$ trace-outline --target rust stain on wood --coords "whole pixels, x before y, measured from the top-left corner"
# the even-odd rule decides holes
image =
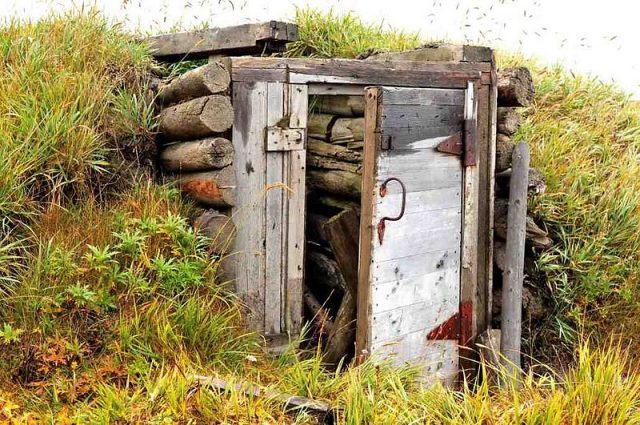
[[[191,194],[206,198],[215,199],[222,199],[222,193],[217,183],[209,180],[194,180],[185,183],[181,186],[183,191]]]

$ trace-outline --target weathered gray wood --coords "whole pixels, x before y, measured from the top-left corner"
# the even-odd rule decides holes
[[[309,270],[308,279],[308,286],[312,289],[320,289],[319,287],[329,292],[333,292],[337,295],[342,295],[347,289],[347,284],[337,263],[334,259],[330,258],[324,253],[314,250],[309,250],[307,254],[307,263]],[[326,229],[322,228],[321,230],[326,234]]]
[[[235,119],[233,127],[232,139],[234,146],[234,164],[237,180],[237,202],[238,208],[234,209],[234,218],[238,226],[234,256],[236,275],[236,291],[248,309],[245,319],[249,328],[260,332],[264,331],[264,308],[265,295],[264,290],[265,268],[265,221],[264,194],[266,179],[266,160],[264,142],[264,132],[267,125],[267,83],[233,83],[233,96],[235,108]]]
[[[516,146],[513,156],[513,174],[510,188],[507,239],[506,246],[506,268],[503,281],[501,330],[502,328],[501,351],[504,357],[503,364],[508,371],[516,376],[520,376],[521,334],[522,294],[526,232],[527,198],[527,189],[529,162],[529,151],[526,143],[521,143]]]
[[[324,227],[329,243],[339,266],[347,287],[334,321],[334,326],[328,337],[324,358],[328,363],[335,363],[348,354],[349,350],[355,343],[355,325],[357,290],[358,272],[359,220],[356,210],[346,210],[331,218]]]
[[[498,78],[497,82],[498,92],[498,105],[512,107],[525,107],[530,105],[534,98],[534,87],[531,74],[528,68],[524,67],[516,67],[498,70]]]
[[[287,225],[287,287],[285,296],[286,314],[284,318],[287,330],[292,336],[300,333],[302,326],[302,298],[304,271],[305,230],[306,194],[306,150],[296,150],[288,152],[287,180],[288,191],[287,192],[288,200],[286,221]],[[307,128],[308,100],[308,91],[306,85],[288,84],[289,128]]]
[[[163,168],[170,171],[200,171],[218,169],[228,166],[233,162],[233,158],[234,152],[232,143],[226,139],[213,137],[194,141],[171,144],[165,147],[160,154],[161,163]]]
[[[234,119],[234,110],[228,97],[219,95],[212,95],[195,99],[164,109],[160,115],[160,131],[165,138],[171,140],[189,140],[201,138],[226,131],[232,126]]]
[[[352,150],[345,147],[328,143],[317,139],[309,138],[307,141],[307,149],[310,153],[315,155],[334,159],[338,161],[347,162],[358,164],[362,163],[362,152]]]
[[[510,137],[504,134],[498,133],[496,139],[496,163],[495,168],[496,172],[501,172],[506,170],[511,167],[512,156],[515,145]]]
[[[344,117],[356,117],[364,115],[364,98],[361,91],[361,95],[357,96],[350,95],[334,96],[319,96],[315,98],[312,104],[313,110],[318,113],[343,116]]]
[[[363,96],[365,87],[364,85],[342,84],[309,84],[309,95],[332,95],[359,96]]]
[[[182,192],[197,201],[209,206],[223,208],[231,207],[236,205],[236,190],[237,184],[233,166],[228,166],[221,169],[212,171],[193,173],[183,173],[178,178],[179,185]]]
[[[347,84],[364,85],[389,84],[402,86],[456,88],[465,88],[469,80],[479,80],[486,85],[490,83],[490,64],[480,63],[432,64],[414,62],[394,62],[333,59],[245,58],[233,59],[233,72],[232,79],[235,80],[236,72],[240,72],[244,68],[262,69],[277,68],[289,68],[289,82],[297,84],[321,83],[326,84]]]
[[[358,291],[358,354],[364,350],[380,356],[396,355],[406,362],[425,366],[423,378],[441,377],[445,384],[451,385],[457,377],[458,354],[457,335],[448,335],[448,341],[430,340],[426,337],[442,324],[453,319],[459,312],[462,240],[463,168],[459,157],[436,152],[434,148],[446,137],[461,131],[465,98],[455,91],[446,94],[428,89],[407,90],[383,87],[367,89],[366,123],[363,176],[360,272]],[[398,221],[386,221],[383,235],[377,231],[383,217],[395,217],[401,209],[401,186],[396,182],[389,182],[383,196],[379,188],[388,177],[397,177],[404,183],[412,212],[404,214]],[[441,114],[452,109],[459,115],[442,129]],[[392,133],[391,150],[383,150],[377,134],[383,139]],[[396,150],[395,128],[404,132],[400,147]],[[438,371],[428,368],[432,359],[443,365]],[[387,93],[397,104],[386,104]],[[433,205],[412,206],[416,203],[433,202]],[[421,129],[416,133],[412,133],[414,123]],[[448,105],[456,97],[460,104]],[[384,349],[386,343],[393,345],[393,349]],[[476,227],[468,239],[474,240]],[[442,99],[444,104],[438,104],[436,99]],[[401,102],[404,94],[408,102]]]
[[[309,116],[308,137],[335,144],[343,144],[354,141],[362,141],[364,138],[364,118],[339,118],[334,115],[322,114],[316,113]]]
[[[443,44],[438,46],[432,46],[400,52],[378,52],[366,58],[370,60],[398,60],[428,62],[451,62],[455,61],[464,62],[491,62],[492,50],[486,47],[478,46]]]
[[[266,234],[265,267],[265,333],[270,334],[278,334],[282,332],[283,318],[283,305],[284,291],[286,291],[285,273],[282,266],[287,261],[283,251],[286,247],[285,241],[286,223],[284,222],[283,205],[286,190],[283,172],[284,156],[282,152],[270,151],[267,141],[266,153],[266,180],[267,190],[265,202],[265,230]],[[279,82],[267,82],[267,124],[274,127],[283,117],[285,113],[285,99],[284,84]],[[267,140],[269,136],[267,131]]]
[[[353,172],[336,170],[320,170],[308,169],[307,174],[308,186],[313,189],[317,189],[341,196],[357,199],[360,195],[362,176]]]
[[[249,24],[181,33],[161,35],[150,37],[145,40],[150,47],[152,54],[157,58],[166,61],[203,58],[215,54],[237,55],[242,54],[269,53],[282,50],[286,43],[297,40],[298,36],[297,26],[288,23],[272,21],[263,23]]]
[[[194,226],[197,230],[208,237],[212,240],[211,251],[217,254],[227,254],[233,247],[237,230],[233,220],[229,217],[220,213],[215,210],[206,210],[195,219]]]
[[[334,159],[316,155],[311,154],[307,156],[307,165],[312,168],[328,170],[338,170],[347,171],[353,173],[359,174],[361,170],[361,165],[347,162],[339,161]]]
[[[168,83],[161,86],[157,96],[159,103],[167,105],[168,104],[181,102],[192,99],[224,92],[228,89],[230,82],[230,72],[220,63],[214,62],[186,72],[172,80]]]
[[[308,411],[316,415],[317,423],[324,423],[324,418],[329,414],[331,409],[329,405],[323,402],[318,401],[299,396],[295,396],[266,389],[262,389],[253,384],[243,382],[232,384],[218,378],[208,376],[194,375],[194,380],[202,385],[211,387],[224,392],[235,392],[244,394],[245,396],[253,398],[262,397],[269,400],[274,400],[282,404],[295,412],[300,411]]]
[[[517,132],[520,127],[521,123],[521,116],[517,109],[513,107],[499,107],[497,110],[497,131],[508,136],[511,136]]]
[[[360,207],[360,203],[356,200],[337,197],[330,194],[322,193],[316,193],[310,201],[317,205],[321,205],[325,207],[328,207],[336,209],[354,209],[359,211]]]

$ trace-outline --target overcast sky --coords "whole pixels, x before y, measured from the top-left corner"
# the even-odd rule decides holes
[[[92,0],[84,4],[95,4],[109,16],[135,30],[161,32],[176,25],[187,28],[205,23],[215,26],[226,26],[245,22],[293,18],[296,7],[310,6],[326,10],[332,8],[337,12],[353,12],[366,21],[411,31],[418,31],[426,38],[441,38],[520,51],[535,56],[548,63],[559,61],[574,71],[593,74],[604,80],[614,80],[640,99],[640,56],[637,44],[640,40],[640,2],[636,0],[435,0],[166,0]],[[83,1],[73,0],[0,0],[0,17],[16,17],[26,19],[36,19],[51,12],[79,5]]]

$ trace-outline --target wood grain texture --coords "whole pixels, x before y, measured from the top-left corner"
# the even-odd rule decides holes
[[[285,295],[286,286],[284,281],[285,275],[283,264],[285,243],[284,238],[286,215],[283,214],[283,204],[285,193],[283,169],[284,165],[284,156],[281,152],[271,151],[266,147],[266,180],[267,190],[265,202],[265,234],[266,239],[265,260],[266,264],[265,287],[265,333],[270,334],[277,334],[281,332],[282,312],[282,301]],[[267,126],[274,126],[283,118],[285,111],[285,92],[283,83],[275,82],[267,82]]]
[[[217,62],[213,62],[195,69],[188,71],[172,80],[168,83],[161,86],[157,96],[157,101],[164,105],[186,101],[196,98],[224,92],[228,89],[230,82],[230,71],[222,64]]]
[[[380,355],[401,355],[400,361],[425,366],[424,378],[429,379],[438,374],[425,363],[434,358],[447,365],[438,376],[449,385],[456,379],[458,360],[457,341],[450,340],[446,351],[442,342],[428,341],[426,337],[431,331],[458,314],[460,299],[463,181],[463,169],[460,157],[435,151],[436,145],[449,135],[462,132],[465,94],[461,90],[404,89],[381,87],[367,90],[377,96],[377,102],[369,101],[366,109],[367,125],[365,135],[361,237],[361,273],[358,291],[364,291],[366,295],[359,294],[358,351],[376,352]],[[383,238],[375,231],[384,216],[396,216],[400,210],[402,189],[398,183],[388,183],[384,197],[380,193],[380,188],[388,177],[398,177],[404,184],[407,195],[407,206],[401,220],[386,222]],[[390,150],[381,149],[380,141],[388,136],[392,137]],[[395,347],[392,351],[381,349],[388,342]],[[387,104],[387,94],[393,103]],[[414,337],[421,332],[422,338]]]
[[[188,171],[203,171],[222,168],[230,165],[233,161],[233,144],[228,139],[213,137],[195,141],[176,143],[167,146],[160,152],[160,159],[162,166],[165,170],[181,172]]]
[[[287,179],[289,190],[287,194],[288,198],[287,261],[287,274],[286,311],[285,322],[287,331],[292,335],[296,335],[300,333],[302,325],[302,298],[304,271],[305,228],[306,198],[306,149],[287,152],[288,160]],[[292,128],[307,128],[308,100],[308,94],[307,87],[303,85],[289,84],[288,89],[289,114],[290,120],[288,125]]]
[[[230,128],[234,121],[234,110],[228,97],[219,95],[212,95],[194,99],[162,110],[159,119],[159,132],[168,140],[190,140],[202,138],[224,132]]]
[[[184,194],[197,201],[208,206],[226,208],[236,205],[236,191],[237,185],[234,168],[233,166],[228,166],[219,170],[191,173],[184,173],[179,175],[177,179],[181,190]]]
[[[248,83],[233,83],[233,101],[236,113],[233,127],[232,138],[235,153],[234,164],[236,168],[237,190],[237,207],[234,211],[234,219],[238,226],[234,256],[236,280],[236,291],[248,308],[246,316],[247,325],[251,329],[263,332],[265,323],[264,303],[265,299],[265,222],[264,193],[266,181],[266,160],[264,144],[264,130],[267,125],[267,82]]]
[[[286,43],[297,40],[298,34],[297,27],[289,23],[272,21],[262,23],[248,24],[180,33],[161,35],[150,37],[144,40],[149,46],[154,57],[167,61],[204,58],[214,54],[223,54],[232,55],[258,53],[269,53],[282,50]]]

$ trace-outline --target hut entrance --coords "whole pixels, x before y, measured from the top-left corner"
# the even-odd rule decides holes
[[[360,95],[322,95],[310,97],[307,133],[307,224],[306,273],[304,295],[307,318],[315,323],[325,346],[326,360],[335,362],[345,355],[370,355],[382,358],[392,357],[397,364],[413,363],[423,365],[425,379],[454,383],[458,374],[458,347],[465,325],[460,309],[462,241],[464,212],[464,163],[473,161],[473,153],[465,149],[465,140],[473,137],[471,129],[475,128],[473,86],[468,90],[383,87],[369,87]]]

